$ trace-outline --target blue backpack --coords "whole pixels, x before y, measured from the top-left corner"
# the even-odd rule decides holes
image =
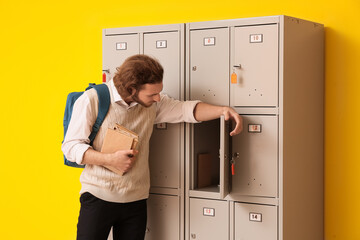
[[[99,101],[98,106],[98,115],[96,120],[92,128],[92,131],[89,137],[90,145],[92,145],[95,138],[100,128],[109,109],[110,103],[110,95],[109,90],[107,85],[103,84],[97,85],[93,84],[89,84],[89,87],[86,88],[86,90],[93,88],[97,91]],[[68,94],[66,104],[64,117],[63,121],[64,131],[64,138],[65,140],[66,133],[70,122],[73,109],[74,102],[85,92],[72,92]],[[80,168],[84,168],[86,165],[79,165],[66,159],[64,154],[64,164],[68,166]]]

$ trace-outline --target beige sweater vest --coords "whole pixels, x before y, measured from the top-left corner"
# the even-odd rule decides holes
[[[93,146],[95,150],[100,151],[104,138],[107,129],[113,126],[114,123],[118,123],[127,128],[135,132],[139,135],[139,143],[137,149],[139,152],[131,170],[122,176],[119,175],[101,166],[87,164],[80,177],[80,181],[82,185],[80,193],[88,192],[101,199],[112,202],[118,202],[122,203],[135,201],[148,198],[150,185],[150,177],[148,161],[149,149],[149,141],[153,130],[153,126],[156,115],[156,106],[154,103],[151,107],[147,108],[139,104],[129,109],[123,107],[113,101],[113,97],[110,90],[111,98],[111,102],[109,111],[94,141]],[[98,100],[96,91],[92,89],[85,92],[89,96],[93,112],[97,117],[98,111]]]

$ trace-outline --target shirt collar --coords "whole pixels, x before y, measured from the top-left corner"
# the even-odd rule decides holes
[[[114,102],[118,104],[127,108],[128,109],[133,107],[137,105],[139,103],[135,102],[131,102],[130,105],[125,102],[122,98],[120,94],[118,92],[114,84],[113,79],[110,80],[110,85],[113,95]]]

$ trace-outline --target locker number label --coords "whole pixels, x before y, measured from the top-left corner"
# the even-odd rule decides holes
[[[157,124],[156,125],[156,129],[166,130],[167,128],[167,124],[165,123],[159,123]]]
[[[248,127],[248,132],[253,133],[261,133],[261,124],[249,124]]]
[[[249,220],[251,221],[258,222],[262,222],[262,214],[260,213],[249,213]]]
[[[116,50],[126,50],[127,48],[127,43],[125,42],[118,42],[120,43],[116,43]]]
[[[215,216],[215,209],[211,208],[203,208],[203,215],[206,216]]]
[[[263,41],[263,34],[251,34],[250,37],[250,43],[262,43]]]
[[[215,37],[207,37],[209,38],[204,38],[204,46],[214,46],[215,44]]]
[[[160,41],[156,41],[156,48],[167,48],[167,41],[165,40],[158,40]]]

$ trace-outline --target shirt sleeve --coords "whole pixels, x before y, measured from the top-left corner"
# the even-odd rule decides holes
[[[89,136],[90,135],[92,126],[96,119],[95,118],[94,109],[93,109],[88,95],[84,93],[78,98],[74,104],[71,118],[65,138],[61,148],[64,154],[69,161],[75,162],[80,165],[82,164],[83,156],[85,152],[91,147],[89,144],[90,143]]]
[[[161,94],[161,98],[157,105],[157,113],[155,123],[165,123],[163,122],[172,123],[186,122],[193,123],[198,123],[194,116],[194,110],[196,106],[200,101],[181,101],[174,99],[170,97],[165,94]]]

